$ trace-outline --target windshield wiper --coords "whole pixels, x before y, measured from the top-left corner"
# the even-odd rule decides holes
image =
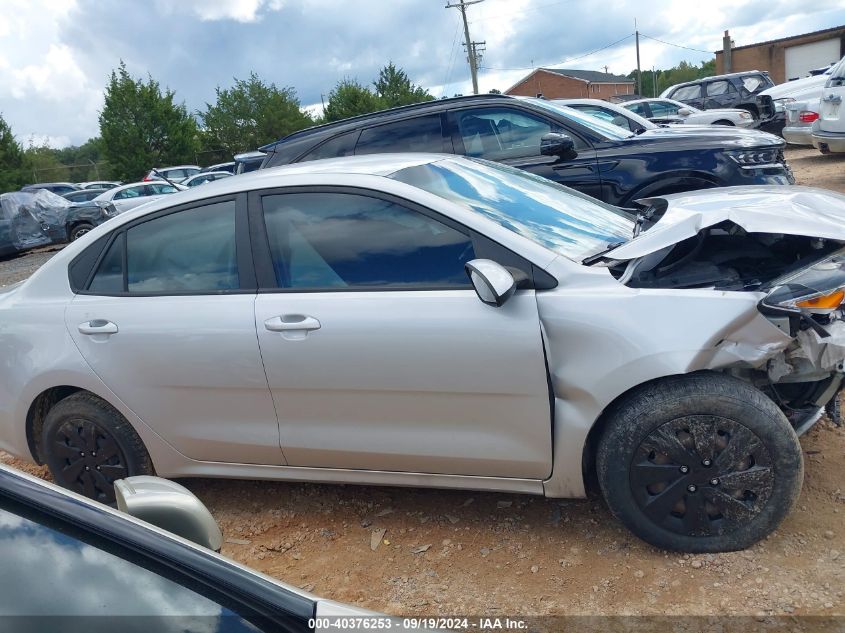
[[[603,250],[595,254],[589,256],[583,259],[581,263],[585,265],[589,266],[605,258],[606,254],[619,247],[626,243],[628,243],[626,241],[611,243]]]

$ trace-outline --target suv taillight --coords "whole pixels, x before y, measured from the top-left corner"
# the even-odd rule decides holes
[[[799,120],[803,123],[811,123],[815,121],[819,118],[819,114],[815,112],[809,111],[802,111],[799,115]]]

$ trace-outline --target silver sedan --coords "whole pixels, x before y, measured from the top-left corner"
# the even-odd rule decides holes
[[[845,341],[840,304],[845,296],[845,198],[816,189],[755,187],[702,191],[643,201],[637,217],[545,180],[499,164],[442,155],[401,154],[336,159],[256,172],[170,195],[111,220],[65,248],[24,283],[0,290],[0,450],[48,465],[57,483],[103,501],[113,500],[113,481],[130,475],[201,476],[479,489],[562,497],[584,497],[588,483],[596,479],[613,513],[638,536],[661,547],[687,551],[721,551],[747,547],[775,529],[799,497],[803,470],[798,435],[815,421],[840,388]]]

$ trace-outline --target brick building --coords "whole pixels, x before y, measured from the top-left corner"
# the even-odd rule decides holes
[[[538,68],[506,90],[504,94],[520,96],[536,96],[541,93],[546,99],[569,98],[585,98],[608,99],[616,95],[635,93],[635,81],[626,77],[597,71],[581,70]]]
[[[725,44],[730,47],[730,51],[716,51],[716,74],[754,70],[768,71],[771,78],[777,84],[808,75],[810,70],[822,67],[839,60],[845,53],[845,26],[839,26],[805,34],[737,47],[731,45],[729,33],[725,32]]]

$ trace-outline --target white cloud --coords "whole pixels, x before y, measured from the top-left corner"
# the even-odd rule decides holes
[[[60,41],[61,24],[77,6],[75,0],[3,0],[3,11],[0,15],[0,101],[2,113],[21,143],[47,144],[57,147],[69,144],[72,139],[84,139],[97,134],[97,112],[102,102],[102,86],[94,86],[78,64],[77,51]]]
[[[254,22],[261,19],[261,9],[265,7],[271,11],[279,11],[283,5],[283,0],[157,0],[156,5],[163,14],[171,14],[189,12],[202,21],[232,20],[244,23]]]

